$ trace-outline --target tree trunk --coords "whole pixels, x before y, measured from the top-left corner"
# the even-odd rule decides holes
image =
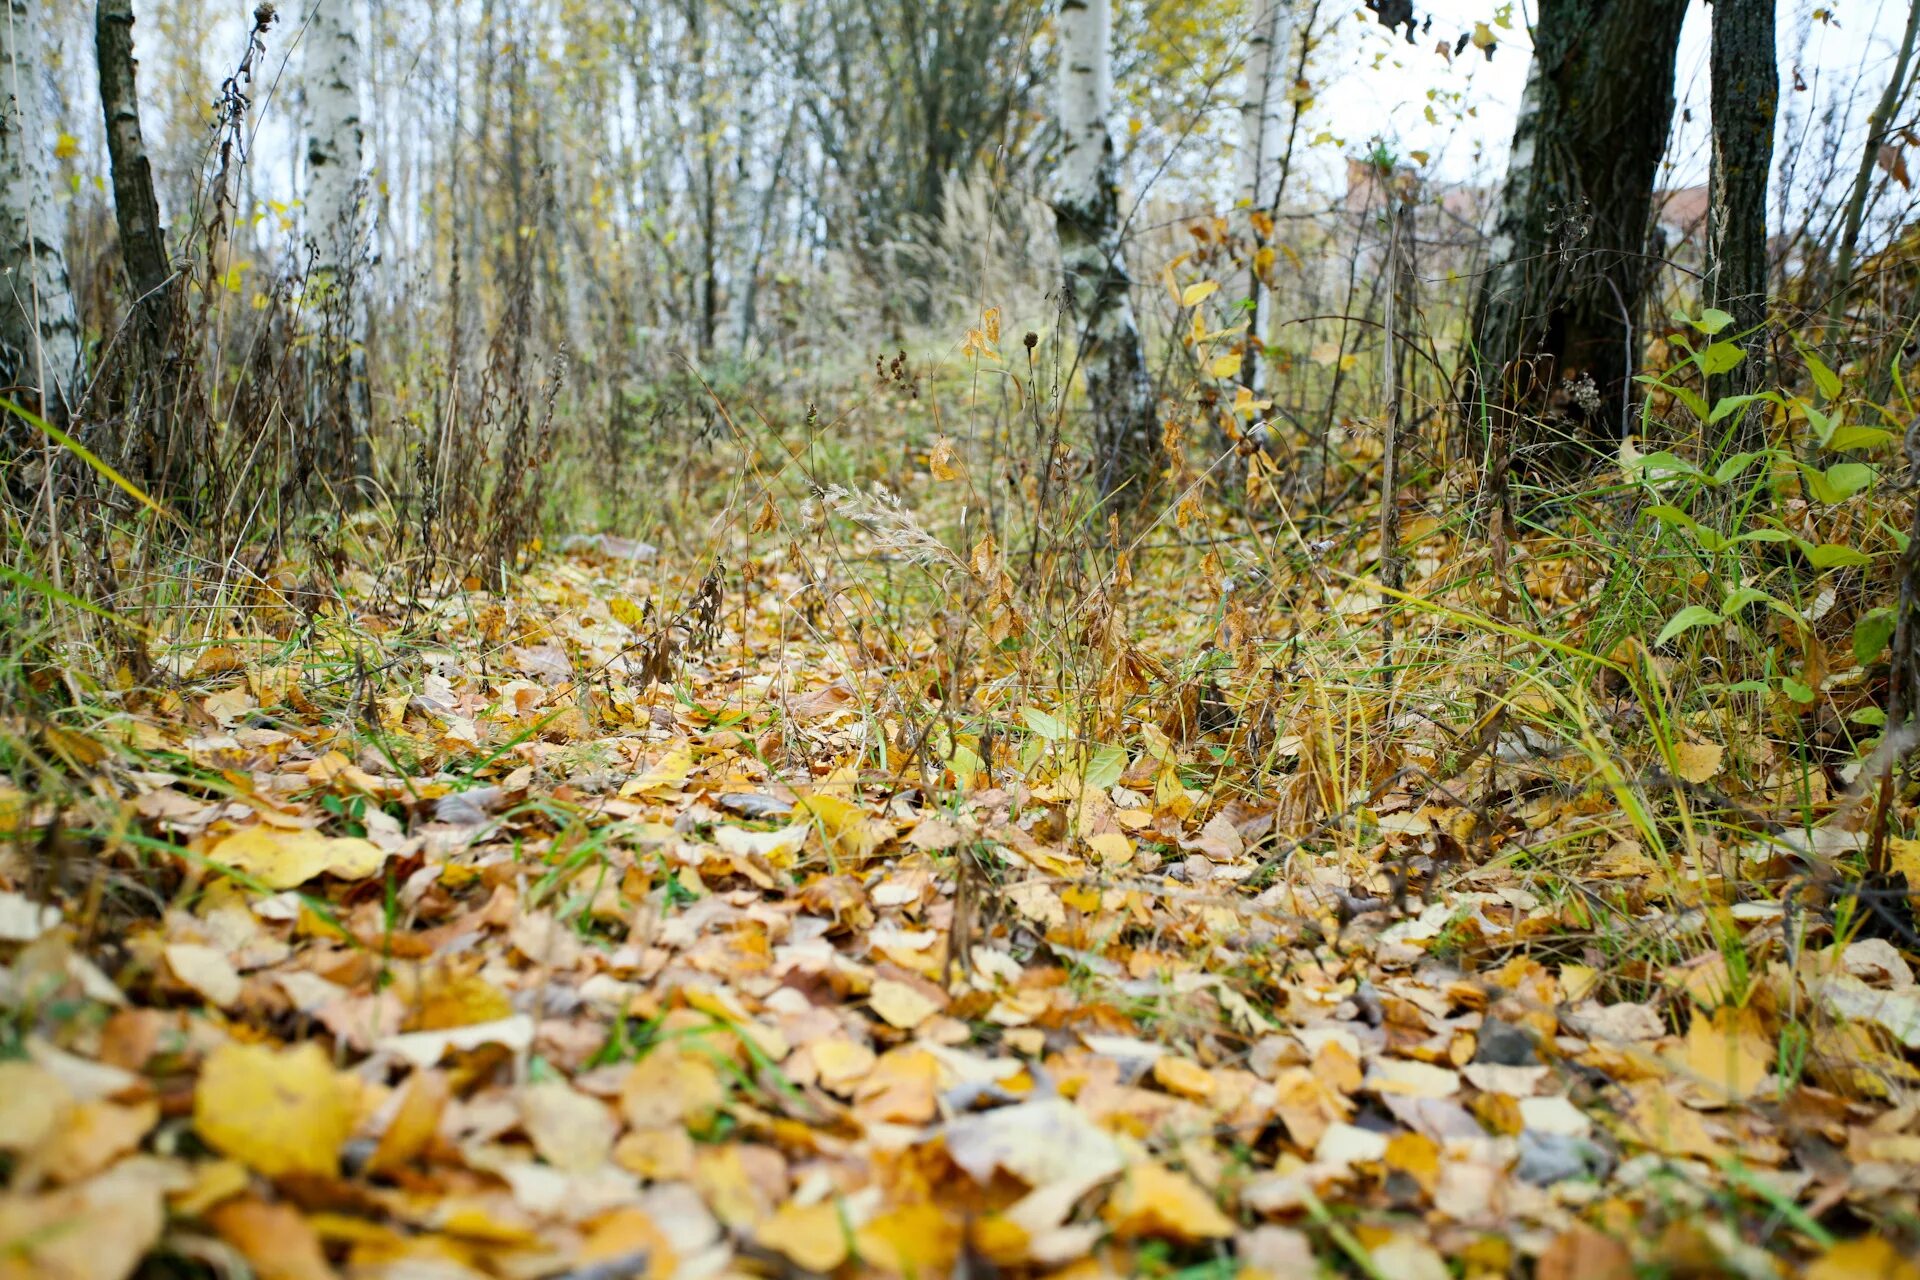
[[[1282,161],[1285,148],[1285,110],[1291,78],[1295,25],[1294,0],[1254,0],[1254,23],[1248,39],[1241,113],[1241,149],[1240,197],[1248,206],[1252,246],[1248,269],[1249,339],[1244,381],[1257,394],[1265,384],[1265,363],[1261,350],[1266,318],[1264,273],[1273,255],[1267,244],[1283,178]]]
[[[1080,333],[1079,367],[1083,371],[1092,418],[1095,467],[1103,496],[1127,492],[1129,502],[1143,498],[1157,454],[1155,409],[1142,340],[1135,319],[1119,226],[1116,157],[1107,121],[1111,103],[1110,0],[1060,0],[1059,124],[1063,140],[1054,205],[1066,296]]]
[[[149,159],[140,121],[132,32],[134,17],[131,0],[101,0],[96,10],[96,55],[121,255],[126,268],[134,302],[132,318],[148,361],[160,358],[176,318],[176,292]]]
[[[1677,43],[1686,6],[1673,0],[1542,0],[1534,36],[1535,53],[1521,102],[1495,238],[1473,317],[1473,414],[1507,439],[1522,466],[1559,475],[1575,474],[1596,450],[1609,454],[1629,423],[1642,301],[1655,261],[1648,252],[1652,185],[1671,124]]]
[[[54,200],[54,139],[45,116],[45,69],[37,14],[40,6],[28,0],[0,0],[0,394],[35,407],[54,420],[64,419],[78,391],[82,360],[82,343],[69,276],[62,252],[62,221]],[[13,456],[20,446],[37,443],[11,415],[0,415],[0,452]]]
[[[1733,316],[1730,333],[1749,353],[1740,365],[1710,385],[1708,400],[1755,391],[1763,377],[1768,273],[1767,238],[1767,195],[1778,92],[1774,0],[1714,0],[1712,7],[1711,100],[1713,145],[1711,167],[1706,294],[1709,304]],[[1740,447],[1760,443],[1764,419],[1759,413],[1742,413],[1737,437]]]
[[[321,434],[329,468],[338,468],[342,478],[367,479],[372,471],[366,419],[365,318],[358,290],[366,246],[361,207],[364,190],[362,171],[364,138],[360,104],[361,56],[355,0],[316,0],[308,23],[306,61],[310,124],[307,142],[309,227],[312,273],[326,335],[326,403],[321,406]]]

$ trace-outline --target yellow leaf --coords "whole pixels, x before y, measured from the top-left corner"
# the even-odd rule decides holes
[[[700,1128],[726,1097],[713,1062],[670,1044],[655,1048],[632,1067],[622,1084],[620,1104],[622,1112],[634,1128],[655,1128],[673,1124],[689,1124]]]
[[[159,1239],[166,1222],[162,1195],[167,1169],[155,1160],[127,1160],[86,1183],[44,1195],[0,1195],[0,1280],[125,1280]]]
[[[1901,1250],[1884,1236],[1869,1235],[1836,1243],[1820,1258],[1809,1264],[1802,1274],[1806,1280],[1920,1280],[1920,1265],[1902,1256]]]
[[[896,1208],[868,1222],[858,1230],[856,1238],[862,1259],[892,1274],[932,1277],[952,1274],[961,1243],[961,1224],[934,1204],[921,1202]]]
[[[644,774],[623,784],[619,793],[623,797],[631,797],[661,790],[678,789],[683,786],[692,770],[694,761],[691,747],[683,744],[673,748]]]
[[[1180,301],[1181,307],[1194,307],[1218,291],[1220,287],[1219,282],[1212,280],[1205,280],[1188,285],[1181,292]]]
[[[36,1063],[23,1060],[0,1061],[0,1151],[19,1153],[37,1148],[54,1133],[63,1112],[72,1100],[72,1094],[56,1075]]]
[[[1713,1105],[1742,1101],[1758,1092],[1773,1066],[1774,1050],[1755,1011],[1727,1005],[1711,1012],[1695,1014],[1675,1063]]]
[[[667,1235],[648,1214],[637,1208],[626,1207],[613,1210],[593,1221],[589,1226],[580,1248],[579,1260],[583,1262],[606,1262],[643,1255],[646,1260],[643,1276],[648,1280],[661,1280],[676,1273],[679,1260]],[[631,1274],[623,1269],[621,1274]]]
[[[270,1204],[253,1196],[225,1202],[206,1215],[217,1234],[246,1258],[259,1280],[333,1280],[334,1272],[326,1260],[318,1234],[298,1210],[288,1204]]]
[[[614,1116],[603,1103],[578,1091],[564,1080],[548,1080],[522,1087],[518,1100],[521,1124],[540,1156],[552,1167],[571,1172],[585,1173],[596,1169],[608,1161],[619,1126]]]
[[[1233,1223],[1223,1214],[1211,1198],[1188,1177],[1150,1162],[1132,1165],[1102,1212],[1122,1239],[1155,1237],[1190,1243],[1229,1237],[1234,1233]]]
[[[1167,1054],[1155,1059],[1152,1071],[1155,1080],[1170,1092],[1195,1101],[1205,1101],[1213,1095],[1217,1084],[1211,1074],[1198,1064],[1185,1058]]]
[[[32,1164],[62,1183],[73,1183],[97,1173],[136,1148],[159,1120],[159,1106],[153,1100],[125,1107],[106,1100],[89,1100],[77,1104],[60,1115],[60,1130],[52,1142],[35,1156]]]
[[[213,1005],[226,1009],[237,1001],[242,991],[242,979],[226,955],[212,946],[182,943],[169,945],[163,950],[168,966],[177,978]]]
[[[941,481],[960,479],[964,476],[964,464],[959,461],[954,443],[951,437],[943,434],[936,439],[929,458],[929,469],[934,478]]]
[[[1124,866],[1132,860],[1134,851],[1131,841],[1123,834],[1118,832],[1104,832],[1087,837],[1086,844],[1100,859],[1102,864],[1110,868]]]
[[[806,1270],[821,1273],[833,1271],[846,1259],[848,1252],[847,1233],[836,1204],[829,1200],[802,1207],[790,1201],[755,1229],[754,1238],[758,1244],[782,1254]]]
[[[309,1042],[283,1052],[264,1045],[223,1044],[207,1057],[195,1091],[194,1126],[210,1147],[244,1162],[268,1177],[302,1173],[330,1176],[337,1172],[340,1150],[353,1130],[357,1112],[355,1086],[335,1073],[325,1051],[317,1043]]]
[[[1238,375],[1244,362],[1240,352],[1232,352],[1214,358],[1208,365],[1210,375],[1219,378],[1231,378]]]
[[[617,621],[631,629],[640,626],[645,616],[644,609],[629,599],[622,597],[613,597],[608,602],[609,613]]]
[[[857,862],[869,857],[895,833],[891,824],[870,816],[860,806],[837,797],[817,794],[798,798],[796,807],[812,815],[819,825],[824,842],[837,854]]]
[[[871,1072],[876,1062],[876,1056],[870,1047],[842,1037],[835,1037],[816,1041],[808,1047],[821,1086],[835,1092],[846,1094],[861,1079]]]
[[[64,160],[71,158],[77,154],[79,149],[79,141],[76,136],[61,131],[57,138],[54,152],[55,158]]]
[[[1706,742],[1679,742],[1674,745],[1675,770],[1679,777],[1690,783],[1699,784],[1706,782],[1718,774],[1722,766],[1725,748],[1717,744]]]
[[[912,986],[892,979],[879,979],[874,982],[869,999],[872,1009],[891,1025],[904,1030],[912,1030],[939,1010],[938,1003]]]
[[[449,1079],[435,1070],[416,1070],[409,1078],[401,1094],[400,1102],[367,1165],[369,1173],[389,1172],[411,1163],[430,1143],[438,1131],[439,1122],[451,1092]]]
[[[382,870],[388,855],[368,840],[352,837],[328,837],[310,830],[283,830],[261,825],[228,836],[208,851],[209,860],[232,867],[274,890],[295,888],[325,873],[343,879],[365,879]]]

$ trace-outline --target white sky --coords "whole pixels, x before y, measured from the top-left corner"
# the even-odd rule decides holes
[[[1326,130],[1340,141],[1320,147],[1317,161],[1330,172],[1341,154],[1359,154],[1376,134],[1401,154],[1424,149],[1432,155],[1430,172],[1442,182],[1497,182],[1504,168],[1514,116],[1531,55],[1524,16],[1537,11],[1538,0],[1514,0],[1510,29],[1495,31],[1501,42],[1491,62],[1470,45],[1450,66],[1433,48],[1492,16],[1500,0],[1423,0],[1416,11],[1432,15],[1432,30],[1410,47],[1402,35],[1378,26],[1359,4],[1339,20],[1332,42],[1317,61],[1322,77],[1308,135]],[[1848,123],[1849,176],[1867,115],[1883,89],[1908,11],[1906,0],[1781,0],[1777,25],[1782,70],[1781,139],[1792,129],[1800,149],[1813,145],[1820,129],[1807,132],[1808,117],[1836,106]],[[1676,132],[1662,186],[1680,186],[1706,182],[1710,11],[1702,0],[1677,0],[1690,5],[1678,58]],[[1429,90],[1465,95],[1458,107],[1436,102],[1437,125],[1425,119]],[[1793,91],[1793,70],[1797,66],[1808,86],[1804,92]],[[1832,24],[1813,20],[1817,7],[1832,12]],[[1787,148],[1776,143],[1776,167]]]

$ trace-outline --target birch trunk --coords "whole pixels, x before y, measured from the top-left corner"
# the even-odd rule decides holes
[[[1534,32],[1535,52],[1518,115],[1498,225],[1472,323],[1475,389],[1495,428],[1536,471],[1571,474],[1612,453],[1632,413],[1631,379],[1637,365],[1642,301],[1652,276],[1648,237],[1653,180],[1666,146],[1673,111],[1675,64],[1685,5],[1671,0],[1542,0]]]
[[[1260,353],[1266,319],[1266,289],[1262,273],[1262,261],[1270,234],[1271,214],[1279,202],[1285,141],[1289,78],[1296,25],[1293,0],[1252,0],[1254,22],[1249,36],[1244,75],[1245,83],[1240,109],[1242,134],[1240,197],[1249,210],[1250,235],[1254,248],[1248,274],[1250,337],[1245,383],[1257,393],[1265,384],[1265,363]]]
[[[12,398],[36,402],[48,416],[63,419],[78,392],[82,350],[74,299],[62,249],[62,220],[54,199],[54,138],[46,117],[45,72],[37,5],[29,0],[0,0],[0,390]],[[15,423],[0,424],[0,440],[16,439]]]
[[[1747,358],[1727,375],[1713,381],[1709,399],[1755,391],[1763,374],[1767,313],[1767,196],[1779,86],[1775,39],[1774,0],[1716,0],[1712,7],[1711,89],[1712,132],[1707,289],[1708,303],[1734,316],[1730,332],[1748,350]],[[1759,441],[1763,417],[1756,412],[1740,414],[1742,447]]]
[[[1084,374],[1091,417],[1096,473],[1104,496],[1126,492],[1135,503],[1142,498],[1157,454],[1155,407],[1141,337],[1135,318],[1119,225],[1116,155],[1108,124],[1112,92],[1110,57],[1111,19],[1109,0],[1060,0],[1059,120],[1062,142],[1054,202],[1065,295],[1080,334],[1079,366]]]
[[[309,227],[313,278],[320,300],[321,319],[327,331],[327,403],[321,406],[321,438],[329,466],[357,479],[372,474],[365,418],[365,313],[355,291],[366,244],[361,208],[365,186],[362,173],[364,136],[360,100],[362,62],[356,0],[317,0],[310,12],[306,42],[306,73],[310,118],[307,146]]]

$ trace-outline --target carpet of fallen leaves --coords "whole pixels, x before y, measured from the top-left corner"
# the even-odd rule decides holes
[[[775,564],[723,593],[615,539],[545,558],[508,597],[466,592],[405,611],[431,645],[380,648],[402,610],[368,603],[317,647],[240,637],[189,654],[173,686],[86,731],[47,729],[45,748],[87,767],[93,801],[61,812],[19,792],[0,798],[12,841],[0,866],[0,987],[9,1052],[0,1063],[0,1278],[63,1280],[254,1273],[269,1280],[796,1275],[1500,1276],[1611,1280],[1644,1273],[1911,1277],[1920,1168],[1920,998],[1907,957],[1883,939],[1769,952],[1764,973],[1735,973],[1702,934],[1795,934],[1779,901],[1653,914],[1679,937],[1670,969],[1640,974],[1631,1000],[1579,940],[1577,902],[1549,898],[1506,862],[1397,901],[1379,860],[1309,856],[1285,841],[1284,795],[1209,790],[1204,754],[1146,723],[1125,750],[1078,769],[1049,765],[1068,730],[1043,706],[1024,710],[1025,745],[973,743],[1002,766],[925,789],[927,756],[852,662],[848,637],[796,622],[804,582]],[[1458,851],[1476,816],[1427,792],[1370,796],[1369,821],[1404,853]],[[1619,841],[1589,868],[1598,885],[1661,878],[1647,853]],[[693,600],[670,616],[636,602]]]

